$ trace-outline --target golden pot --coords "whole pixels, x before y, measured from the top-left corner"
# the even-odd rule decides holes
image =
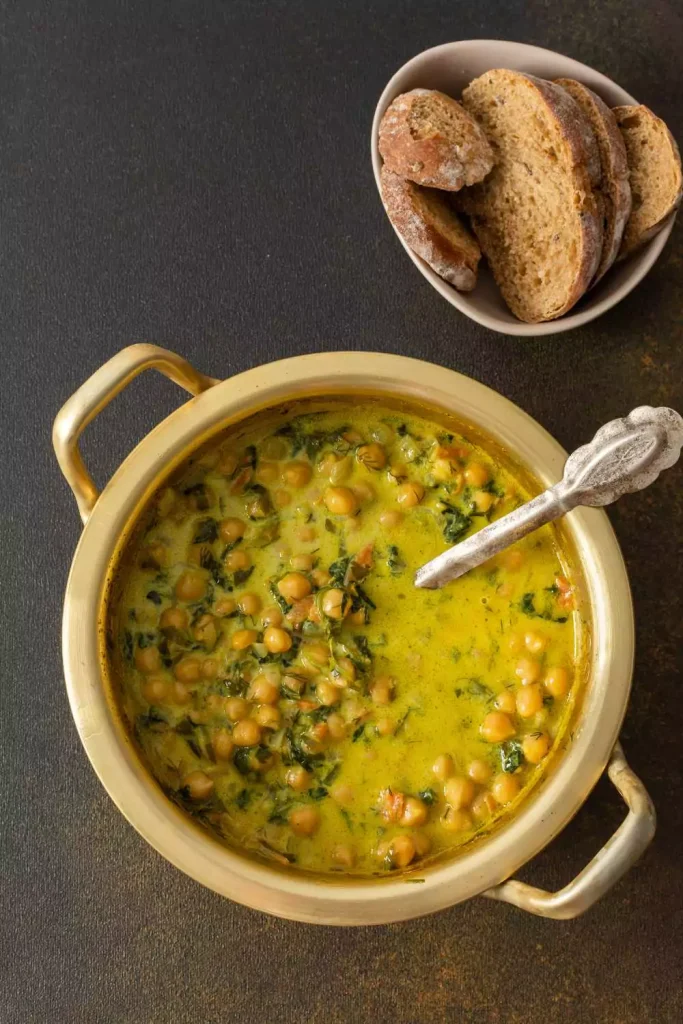
[[[440,410],[486,433],[546,487],[560,480],[566,453],[542,427],[501,395],[462,375],[419,360],[375,353],[328,353],[296,357],[258,367],[221,382],[199,373],[180,357],[156,346],[140,344],[124,349],[98,370],[66,403],[55,420],[53,438],[59,464],[74,493],[85,526],[75,554],[66,589],[63,625],[64,670],[71,708],[81,740],[99,778],[123,814],[154,848],[188,875],[222,895],[280,917],[323,924],[354,925],[387,923],[434,912],[479,894],[508,902],[541,916],[570,919],[586,910],[628,870],[653,838],[656,814],[644,787],[629,768],[617,740],[630,692],[634,642],[633,614],[628,580],[617,541],[605,514],[597,509],[574,510],[564,526],[584,577],[591,636],[588,677],[570,741],[545,780],[504,826],[450,860],[422,868],[423,885],[408,884],[406,878],[330,880],[329,876],[312,877],[260,863],[222,845],[198,827],[165,797],[141,760],[119,714],[103,645],[112,568],[141,509],[166,475],[215,432],[257,411],[298,397],[371,393]],[[77,443],[82,430],[129,381],[146,368],[156,368],[195,396],[156,428],[131,452],[100,495],[81,459]],[[512,874],[548,844],[576,813],[606,767],[629,809],[624,822],[587,867],[565,888],[552,894],[511,879]]]

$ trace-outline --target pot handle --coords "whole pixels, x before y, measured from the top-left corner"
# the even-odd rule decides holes
[[[643,784],[627,764],[621,744],[617,743],[613,750],[608,767],[608,774],[629,808],[629,813],[619,828],[592,860],[567,886],[556,892],[548,892],[514,879],[506,881],[486,891],[481,895],[511,904],[539,916],[563,920],[579,916],[605,895],[642,855],[654,836],[656,824],[655,809]]]
[[[83,523],[87,522],[99,496],[99,491],[83,462],[78,443],[81,434],[85,428],[128,383],[144,370],[154,368],[195,396],[219,382],[195,370],[185,359],[170,351],[152,344],[134,344],[120,351],[101,367],[71,396],[58,413],[53,426],[53,444],[59,465],[74,494]]]

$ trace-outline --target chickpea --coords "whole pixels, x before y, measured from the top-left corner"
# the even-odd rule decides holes
[[[385,510],[378,517],[380,525],[387,529],[394,529],[403,521],[403,514],[398,510]]]
[[[255,630],[247,629],[241,629],[232,634],[231,641],[231,646],[233,650],[245,650],[253,644],[257,642],[258,638],[258,634]]]
[[[424,489],[421,484],[414,481],[408,481],[398,486],[396,494],[396,500],[402,507],[409,508],[413,507],[419,504],[424,495]]]
[[[356,677],[356,669],[352,660],[347,657],[341,657],[337,659],[337,666],[344,679],[348,681],[354,681]]]
[[[330,574],[327,570],[316,569],[311,572],[311,579],[317,588],[321,588],[327,586],[331,582],[332,578]]]
[[[329,512],[334,515],[347,516],[355,515],[358,511],[359,507],[357,497],[350,488],[341,486],[327,488],[324,493],[324,502]]]
[[[292,498],[289,492],[283,489],[279,489],[274,492],[273,497],[274,504],[279,508],[283,508],[290,504],[292,500]]]
[[[346,594],[343,590],[336,588],[330,588],[324,595],[322,601],[322,611],[327,617],[336,620],[342,620],[350,609],[350,601]]]
[[[482,760],[474,760],[468,765],[467,773],[470,779],[474,782],[480,784],[484,784],[490,779],[492,772],[491,766]]]
[[[192,602],[200,600],[205,596],[206,590],[206,579],[199,571],[191,570],[187,570],[180,575],[175,585],[175,593],[177,598],[183,601]]]
[[[326,706],[333,706],[339,702],[341,698],[341,689],[332,683],[323,679],[316,684],[316,694],[320,703]]]
[[[263,637],[263,641],[267,649],[271,653],[283,653],[289,650],[292,646],[292,637],[285,629],[273,626],[268,626],[264,632]]]
[[[448,832],[462,832],[472,827],[472,821],[470,815],[466,810],[457,810],[448,806],[441,817],[440,822],[441,826]]]
[[[226,714],[229,720],[235,722],[241,721],[247,717],[249,713],[249,704],[243,697],[231,697],[226,700],[225,707]]]
[[[354,612],[351,612],[348,616],[348,622],[354,625],[364,625],[367,621],[366,612],[364,608],[361,608]]]
[[[516,697],[516,706],[518,715],[523,718],[529,718],[536,714],[541,710],[543,705],[541,689],[538,684],[532,684],[530,685],[521,687],[517,692]]]
[[[232,517],[223,520],[219,525],[219,535],[221,540],[225,543],[234,543],[243,537],[246,530],[246,525],[241,519]]]
[[[515,668],[515,673],[521,681],[522,685],[530,685],[534,683],[539,679],[541,668],[540,663],[528,658],[522,658],[517,664]]]
[[[305,525],[298,528],[295,532],[297,539],[303,542],[310,542],[316,539],[317,535],[317,532],[315,528],[309,525]]]
[[[137,669],[144,674],[150,674],[158,672],[162,668],[161,656],[158,647],[153,646],[135,649],[135,664]]]
[[[279,593],[290,603],[302,599],[311,593],[312,587],[310,582],[307,577],[297,572],[293,572],[286,575],[278,582],[277,587]]]
[[[521,550],[513,548],[504,552],[499,556],[499,560],[504,569],[514,572],[520,569],[524,561],[524,555]]]
[[[314,557],[310,554],[303,553],[303,554],[294,555],[291,559],[291,565],[292,569],[304,572],[308,572],[312,570],[314,566]]]
[[[217,640],[218,634],[216,622],[213,616],[209,614],[205,614],[198,619],[192,630],[194,639],[209,649],[212,649],[215,645]]]
[[[157,677],[153,677],[144,681],[142,688],[142,692],[145,699],[150,704],[155,704],[162,703],[169,697],[169,685],[167,681],[162,678]]]
[[[231,598],[225,597],[226,598],[221,598],[215,603],[214,610],[215,614],[219,617],[227,617],[232,615],[236,612],[237,608],[236,602]]]
[[[174,668],[174,674],[177,680],[184,683],[192,683],[199,680],[201,673],[201,664],[198,658],[190,656],[183,659],[176,664]]]
[[[357,460],[363,465],[372,470],[380,470],[384,468],[387,460],[384,448],[379,443],[372,443],[360,446],[357,450],[356,455]]]
[[[371,699],[374,704],[380,705],[384,705],[388,704],[392,701],[395,684],[394,678],[387,676],[379,676],[374,680],[369,689]]]
[[[304,487],[310,482],[312,475],[312,468],[307,462],[299,461],[292,461],[284,466],[282,472],[282,479],[284,484],[289,487],[297,489]]]
[[[489,492],[481,490],[475,490],[472,495],[472,503],[476,511],[484,514],[488,512],[494,503],[495,499],[494,495]]]
[[[217,465],[218,472],[228,477],[232,476],[236,470],[238,465],[238,458],[233,452],[224,452],[221,455]]]
[[[329,789],[329,795],[334,801],[342,806],[349,806],[354,801],[354,793],[352,788],[348,783],[338,782]]]
[[[161,615],[160,620],[160,629],[172,629],[180,631],[187,629],[189,621],[189,617],[186,610],[178,607],[171,607],[164,610]]]
[[[291,788],[297,792],[302,792],[308,789],[312,780],[312,776],[300,765],[295,765],[288,769],[285,778],[286,782]]]
[[[281,723],[282,717],[278,709],[269,704],[262,704],[256,708],[254,715],[254,719],[262,728],[274,730],[278,729]]]
[[[238,608],[243,615],[254,616],[259,612],[262,606],[262,601],[258,595],[251,593],[245,593],[238,600]]]
[[[414,839],[409,835],[402,834],[395,837],[391,845],[391,856],[394,866],[398,868],[405,868],[412,862],[416,854],[416,849]]]
[[[351,489],[360,503],[372,501],[376,496],[376,492],[373,486],[367,482],[361,481],[353,486]],[[347,523],[347,527],[350,527],[350,523]]]
[[[334,740],[340,740],[346,737],[347,733],[347,726],[345,721],[341,714],[334,712],[328,716],[327,723],[330,737]]]
[[[183,780],[183,785],[188,791],[191,799],[199,801],[207,799],[214,787],[213,781],[203,771],[193,771],[186,776]]]
[[[464,477],[466,482],[470,487],[479,488],[483,487],[490,479],[490,472],[482,463],[472,462],[465,468]]]
[[[543,685],[549,694],[556,699],[562,698],[567,692],[569,688],[569,673],[564,667],[556,666],[548,669],[545,676]]]
[[[147,568],[160,569],[166,564],[167,550],[163,544],[157,543],[152,543],[140,553],[139,565],[143,568]]]
[[[503,690],[496,697],[494,704],[497,709],[508,714],[514,714],[516,707],[516,703],[514,694],[511,691]]]
[[[218,672],[219,666],[218,661],[214,658],[207,658],[202,662],[201,671],[202,677],[206,679],[214,679]]]
[[[533,654],[539,654],[543,652],[547,645],[547,641],[545,637],[534,631],[528,631],[524,637],[524,643],[527,650]]]
[[[522,648],[522,638],[517,634],[511,634],[507,640],[507,648],[511,654],[519,654]]]
[[[274,704],[277,700],[279,696],[279,686],[271,679],[262,672],[252,679],[248,694],[249,699],[259,704]]]
[[[318,829],[320,822],[320,815],[317,809],[309,804],[292,810],[289,815],[289,825],[295,835],[302,837],[308,837],[314,834]]]
[[[224,566],[227,571],[232,572],[249,568],[251,564],[251,558],[245,550],[239,549],[228,552],[224,560]]]
[[[267,485],[272,483],[278,478],[278,468],[276,463],[268,461],[261,461],[258,466],[255,473],[255,480],[259,483]]]
[[[269,605],[263,611],[261,617],[262,624],[265,626],[280,626],[283,620],[283,613],[277,605]]]
[[[419,827],[426,822],[428,814],[427,806],[419,799],[414,797],[407,797],[405,803],[403,812],[399,820],[399,824],[404,827]]]
[[[540,732],[536,732],[528,735],[522,740],[522,749],[526,760],[531,764],[539,764],[542,759],[546,756],[550,747],[550,739],[547,734]]]
[[[253,746],[258,744],[261,740],[262,730],[258,722],[253,719],[245,718],[236,723],[232,732],[232,738],[235,745],[240,746]]]
[[[352,868],[355,864],[356,859],[354,850],[349,844],[340,844],[335,846],[332,852],[332,861],[342,867],[348,868]]]
[[[231,759],[234,748],[234,743],[230,732],[226,729],[219,729],[213,735],[212,742],[212,746],[216,759],[226,761]]]
[[[505,805],[509,803],[515,798],[519,791],[520,787],[520,783],[513,775],[506,773],[500,773],[494,780],[491,786],[491,793],[498,804]]]
[[[172,693],[172,700],[179,705],[185,705],[191,700],[191,692],[185,683],[178,681],[173,684]]]
[[[475,818],[479,820],[483,819],[489,816],[496,810],[497,804],[491,793],[483,792],[478,795],[473,802],[471,807],[471,811]]]
[[[515,734],[515,727],[507,714],[495,711],[496,712],[489,712],[485,717],[480,728],[481,735],[487,742],[494,743],[498,743],[510,738]]]
[[[471,803],[474,797],[474,784],[469,778],[459,777],[452,777],[447,780],[444,785],[444,796],[447,804],[455,810],[459,810],[468,807]]]
[[[337,455],[333,453],[328,453],[321,461],[318,468],[322,475],[326,476],[332,484],[338,484],[347,478],[350,474],[353,466],[349,457]]]
[[[438,780],[444,782],[453,774],[455,769],[453,759],[450,754],[442,754],[437,757],[432,766],[432,772]]]
[[[376,721],[375,728],[379,736],[385,737],[393,734],[396,729],[396,724],[393,720],[386,718],[381,718]]]
[[[330,649],[323,641],[307,643],[300,648],[300,658],[303,665],[310,668],[312,666],[315,668],[326,665],[330,659]]]

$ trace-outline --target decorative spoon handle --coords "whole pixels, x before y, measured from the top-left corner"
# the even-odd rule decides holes
[[[660,473],[678,460],[683,442],[683,418],[673,409],[642,406],[635,409],[625,418],[612,421],[601,428],[590,443],[577,449],[567,460],[562,480],[535,498],[430,561],[416,572],[415,585],[422,588],[437,589],[484,562],[522,537],[579,505],[600,506],[610,504],[624,494],[643,489],[655,480]]]

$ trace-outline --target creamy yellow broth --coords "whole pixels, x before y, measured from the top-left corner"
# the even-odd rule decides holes
[[[539,780],[561,738],[576,691],[582,636],[574,579],[553,527],[546,527],[439,592],[415,589],[412,580],[417,566],[530,497],[518,475],[466,438],[428,420],[367,401],[353,406],[337,399],[321,412],[284,411],[227,432],[183,466],[155,498],[126,553],[117,583],[115,639],[124,713],[154,775],[169,796],[221,839],[272,860],[307,870],[364,874],[400,870],[461,846],[514,812],[527,792]]]

